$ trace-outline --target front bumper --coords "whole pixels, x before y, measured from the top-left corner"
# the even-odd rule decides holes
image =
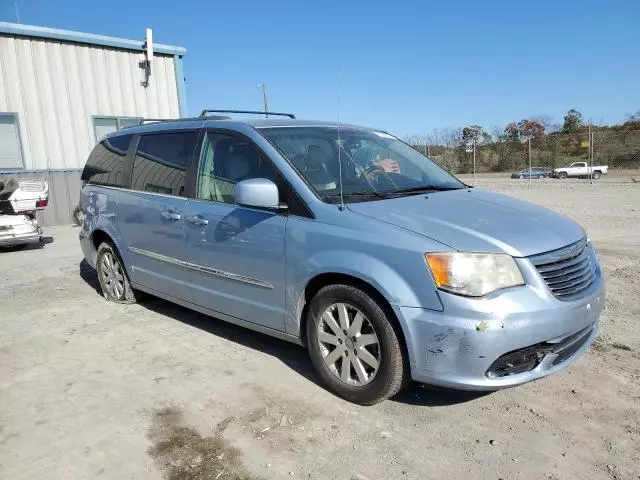
[[[472,299],[439,292],[444,309],[440,312],[418,308],[396,307],[396,313],[405,327],[405,335],[409,349],[412,377],[415,381],[466,390],[494,390],[514,386],[549,375],[569,365],[585,352],[597,336],[599,317],[605,302],[605,293],[602,273],[598,265],[595,280],[581,299],[573,301],[563,301],[556,299],[527,259],[516,259],[528,285],[502,291],[484,299]]]

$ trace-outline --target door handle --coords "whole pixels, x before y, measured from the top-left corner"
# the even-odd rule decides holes
[[[162,217],[166,219],[166,220],[175,221],[180,220],[181,216],[181,215],[175,212],[166,210],[161,212]]]
[[[187,216],[187,221],[195,225],[201,226],[205,226],[208,225],[209,221],[199,216]]]

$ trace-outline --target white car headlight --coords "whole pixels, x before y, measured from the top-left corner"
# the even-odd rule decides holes
[[[439,289],[452,293],[465,296],[478,297],[486,295],[500,289],[521,285],[525,283],[521,273],[513,258],[509,255],[505,254],[473,253],[448,252],[446,253],[431,253],[425,254],[425,260],[431,271],[436,284]]]

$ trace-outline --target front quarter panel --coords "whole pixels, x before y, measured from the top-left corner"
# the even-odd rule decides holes
[[[441,311],[442,305],[423,256],[428,251],[447,249],[441,245],[402,229],[356,215],[348,211],[338,211],[336,206],[327,206],[335,209],[335,216],[330,223],[319,218],[315,220],[292,217],[288,220],[286,236],[286,312],[286,332],[293,335],[300,335],[301,316],[305,301],[304,292],[309,282],[318,275],[330,273],[349,275],[368,283],[378,290],[392,306],[409,306]],[[406,335],[408,329],[401,325]]]

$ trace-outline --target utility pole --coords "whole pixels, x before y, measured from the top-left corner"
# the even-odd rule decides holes
[[[474,187],[476,184],[476,139],[474,135],[473,144],[473,181]]]
[[[261,88],[262,90],[263,96],[263,100],[265,116],[267,119],[269,116],[267,112],[268,112],[268,102],[267,89],[267,85],[264,83],[257,85],[257,88]]]
[[[592,145],[591,136],[591,121],[589,121],[589,150],[588,148],[589,153],[587,159],[589,163],[589,183],[593,184],[593,150],[591,149]]]
[[[429,136],[425,135],[425,154],[428,158],[429,156],[428,141],[428,137]]]
[[[528,150],[529,170],[529,184],[531,187],[532,173],[532,164],[531,145],[531,136],[529,136],[528,139]]]

